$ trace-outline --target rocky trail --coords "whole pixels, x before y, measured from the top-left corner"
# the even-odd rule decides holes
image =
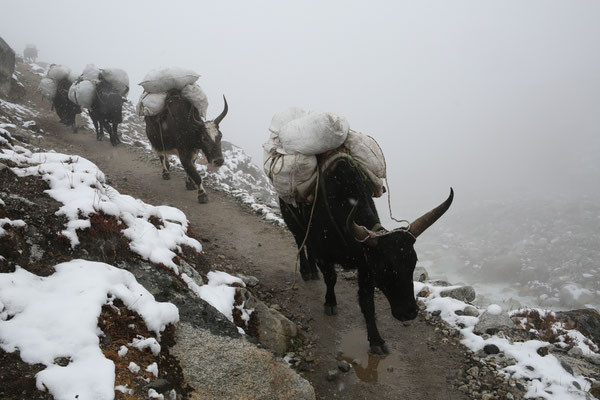
[[[298,371],[313,384],[318,398],[380,399],[467,399],[451,382],[470,366],[466,352],[455,340],[446,338],[432,325],[421,319],[403,324],[393,319],[383,296],[377,296],[377,304],[379,327],[391,350],[388,357],[369,356],[363,318],[356,300],[357,289],[353,274],[342,272],[336,286],[339,304],[338,316],[325,316],[322,306],[325,286],[322,281],[303,282],[297,274],[295,288],[290,290],[294,277],[296,247],[291,234],[286,230],[265,221],[222,192],[209,190],[210,203],[198,205],[194,192],[185,190],[184,175],[181,171],[173,171],[170,180],[162,180],[158,160],[143,149],[124,145],[113,147],[108,140],[98,142],[90,129],[82,127],[76,135],[60,124],[48,105],[35,96],[32,100],[37,103],[40,114],[34,121],[46,134],[41,138],[33,139],[31,144],[69,154],[80,155],[97,164],[106,175],[108,183],[123,193],[131,195],[151,204],[163,204],[177,207],[186,213],[195,231],[202,239],[207,257],[217,269],[256,276],[260,282],[257,288],[259,296],[299,325],[303,342],[292,356],[299,364]],[[354,364],[348,373],[337,369],[341,359]]]

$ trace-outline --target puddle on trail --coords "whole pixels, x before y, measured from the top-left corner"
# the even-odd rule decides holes
[[[402,362],[400,354],[390,348],[390,354],[383,356],[374,355],[368,352],[368,343],[365,330],[357,329],[348,332],[343,336],[337,358],[337,360],[344,360],[351,364],[356,375],[360,380],[373,383],[377,382],[389,384],[394,384],[402,373],[405,367],[406,359]]]

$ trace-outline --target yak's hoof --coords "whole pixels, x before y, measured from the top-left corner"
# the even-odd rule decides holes
[[[370,351],[372,354],[379,355],[385,355],[389,354],[389,350],[386,344],[384,343],[380,345],[371,345],[370,347]]]
[[[329,316],[337,315],[337,307],[336,305],[330,306],[332,305],[325,305],[324,308],[325,314]]]
[[[110,140],[112,145],[115,146],[116,146],[120,143],[121,143],[119,139],[117,138],[115,138],[111,137]]]
[[[78,131],[78,130],[77,126],[73,124],[71,128],[72,132],[72,133],[76,134]]]
[[[198,202],[204,204],[208,202],[208,196],[206,192],[200,192],[202,193],[198,193]]]
[[[162,173],[162,176],[163,180],[169,180],[170,178],[170,173],[166,171]]]
[[[186,181],[186,189],[189,190],[193,190],[197,189],[197,187],[194,183],[190,181]]]
[[[97,135],[96,139],[98,140],[96,141],[101,141],[103,140],[103,136],[101,135]]]

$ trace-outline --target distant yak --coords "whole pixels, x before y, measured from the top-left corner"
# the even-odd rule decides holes
[[[111,145],[116,146],[120,141],[118,134],[118,126],[122,121],[122,108],[124,100],[120,93],[115,89],[111,83],[102,79],[96,86],[96,96],[89,110],[90,115],[97,135],[97,140],[102,140],[104,136],[104,128],[109,134]]]
[[[146,116],[146,133],[154,151],[158,154],[161,162],[163,179],[170,179],[168,154],[177,154],[187,175],[186,182],[186,189],[191,190],[197,189],[197,198],[200,203],[205,203],[209,200],[206,191],[202,184],[202,178],[196,169],[195,162],[199,151],[203,152],[209,164],[219,168],[224,162],[221,146],[222,134],[218,126],[228,113],[228,105],[224,95],[224,108],[221,114],[212,121],[203,122],[198,111],[191,102],[184,98],[178,90],[170,90],[165,100],[165,109],[155,116]]]

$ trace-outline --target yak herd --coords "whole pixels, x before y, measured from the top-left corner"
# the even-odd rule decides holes
[[[321,272],[326,285],[325,312],[330,315],[338,313],[335,293],[336,275],[335,265],[358,271],[358,301],[366,322],[367,334],[371,352],[378,354],[388,353],[388,349],[376,326],[374,294],[377,287],[389,301],[393,317],[401,321],[415,319],[418,313],[413,286],[413,273],[417,260],[414,244],[418,236],[422,233],[447,211],[453,200],[453,190],[444,202],[406,227],[390,230],[383,229],[373,199],[373,186],[364,180],[365,175],[351,159],[343,158],[323,170],[318,168],[319,177],[315,190],[318,194],[312,204],[289,205],[280,199],[282,217],[296,240],[300,255],[300,269],[303,280],[318,279],[317,267]],[[171,90],[166,93],[164,110],[156,115],[145,116],[146,134],[161,163],[163,179],[169,179],[168,154],[177,154],[187,175],[186,189],[198,189],[198,202],[206,203],[208,198],[195,164],[198,153],[202,151],[208,162],[218,168],[224,161],[221,145],[220,124],[228,112],[228,104],[224,97],[224,110],[212,121],[204,121],[192,103],[177,90]],[[107,129],[113,146],[119,144],[118,125],[122,120],[122,108],[124,99],[111,88],[109,82],[97,86],[97,96],[89,111],[99,140]],[[63,123],[74,127],[75,114],[82,112],[80,107],[70,102],[67,96],[68,87],[58,87],[54,108]]]

